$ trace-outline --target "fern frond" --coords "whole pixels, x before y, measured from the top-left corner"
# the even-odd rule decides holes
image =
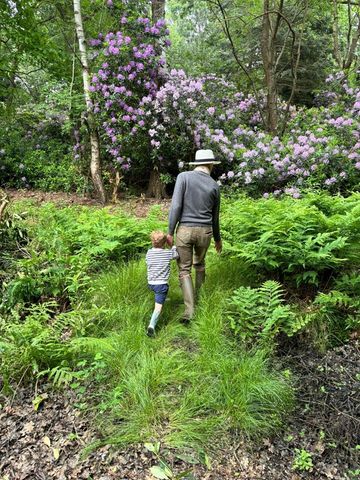
[[[69,348],[75,353],[78,352],[98,353],[105,354],[113,354],[116,350],[113,338],[108,338],[86,337],[82,337],[80,338],[76,338],[71,340]]]
[[[265,312],[263,314],[266,319],[271,315],[272,311],[274,310],[282,304],[284,300],[284,290],[281,283],[271,280],[265,282],[260,286],[258,290],[260,303]]]

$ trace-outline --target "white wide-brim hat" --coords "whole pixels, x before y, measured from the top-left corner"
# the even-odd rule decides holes
[[[215,158],[214,154],[212,150],[208,149],[209,150],[197,150],[195,156],[195,161],[191,162],[189,162],[189,165],[197,165],[216,164],[220,164],[221,162],[217,160],[215,160]]]

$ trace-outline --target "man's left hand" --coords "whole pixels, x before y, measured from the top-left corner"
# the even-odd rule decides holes
[[[171,248],[173,245],[173,235],[168,234],[167,237],[167,243]]]

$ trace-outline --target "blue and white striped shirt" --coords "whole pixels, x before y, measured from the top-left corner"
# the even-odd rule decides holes
[[[169,279],[170,273],[170,264],[171,260],[177,259],[179,255],[174,245],[170,250],[162,248],[153,248],[149,249],[146,255],[147,273],[148,283],[152,285],[167,284]]]

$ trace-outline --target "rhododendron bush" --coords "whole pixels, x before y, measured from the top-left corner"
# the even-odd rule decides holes
[[[94,112],[97,116],[99,123],[103,145],[110,160],[116,167],[124,171],[143,163],[149,169],[154,155],[148,133],[149,127],[148,104],[153,102],[164,76],[162,69],[166,61],[162,56],[163,49],[170,43],[166,36],[168,32],[164,20],[159,20],[155,25],[151,25],[149,18],[139,18],[135,21],[129,22],[127,17],[123,16],[120,21],[121,30],[104,35],[100,34],[97,39],[93,39],[89,42],[94,48],[94,56],[99,58],[100,67],[92,79],[91,90],[94,96]]]
[[[94,111],[97,116],[108,161],[112,167],[138,174],[146,180],[155,164],[163,174],[176,175],[194,155],[197,148],[212,148],[222,163],[218,173],[220,183],[233,190],[241,190],[253,195],[278,195],[285,193],[299,197],[303,188],[312,187],[328,189],[332,192],[346,192],[359,186],[360,161],[359,148],[359,130],[360,94],[358,89],[350,88],[345,77],[340,74],[328,77],[329,91],[319,93],[315,99],[316,107],[297,111],[292,107],[287,118],[285,103],[279,102],[280,117],[288,120],[284,135],[272,137],[264,131],[262,119],[266,108],[264,95],[260,92],[257,97],[238,91],[233,83],[212,75],[196,78],[188,77],[184,71],[166,68],[163,52],[169,44],[165,22],[161,19],[153,26],[148,18],[140,18],[131,22],[123,16],[119,31],[102,35],[92,41],[100,67],[91,80],[95,103]]]

